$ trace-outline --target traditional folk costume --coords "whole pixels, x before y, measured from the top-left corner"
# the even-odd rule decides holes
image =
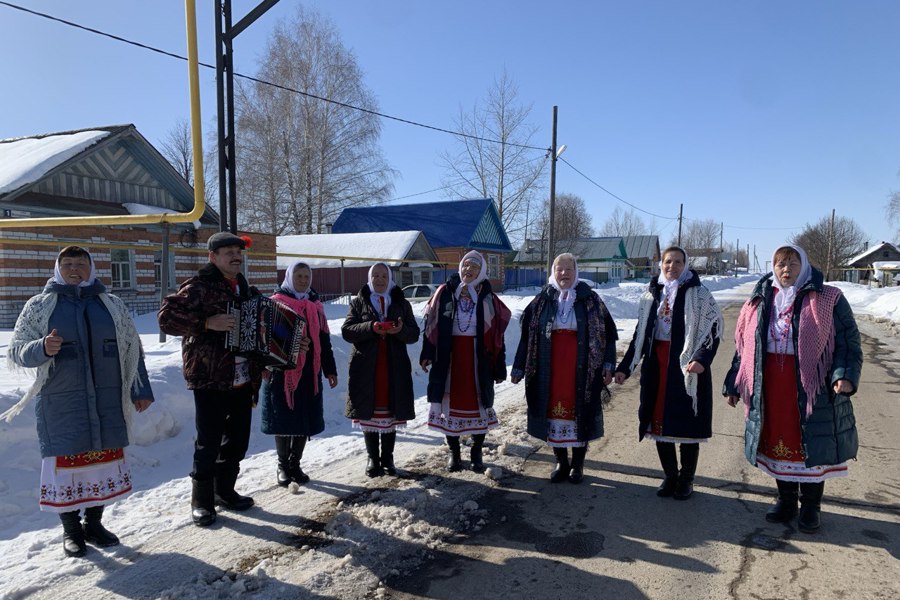
[[[603,405],[609,400],[609,393],[603,381],[604,371],[611,372],[614,366],[617,335],[615,323],[599,296],[585,282],[578,282],[577,262],[573,279],[578,284],[565,289],[561,288],[554,275],[524,311],[521,318],[522,333],[512,371],[514,379],[525,379],[528,408],[528,432],[554,448],[557,464],[550,478],[553,483],[567,480],[578,483],[583,479],[583,466],[589,440],[599,439],[603,434]],[[568,456],[568,448],[572,448],[572,461]]]
[[[797,514],[800,500],[800,530],[814,532],[819,526],[819,512],[825,479],[847,476],[847,461],[857,456],[858,440],[850,397],[857,389],[862,362],[859,334],[849,305],[838,288],[824,285],[822,274],[811,267],[804,251],[799,246],[788,246],[800,256],[802,270],[793,285],[785,286],[771,273],[762,278],[750,298],[743,306],[736,328],[736,354],[725,384],[725,395],[739,396],[743,400],[746,418],[745,451],[749,462],[777,480],[778,500],[766,515],[770,522],[786,522]],[[848,394],[835,394],[831,387],[840,379],[849,381],[854,391]],[[757,341],[765,341],[765,348],[757,347]]]
[[[630,346],[616,371],[629,376],[643,359],[640,381],[639,438],[649,437],[655,441],[665,477],[656,494],[685,501],[693,492],[693,482],[699,455],[699,444],[708,440],[712,434],[712,392],[711,365],[718,347],[724,324],[722,315],[710,291],[700,283],[699,275],[686,267],[676,280],[666,280],[660,263],[660,275],[643,295],[639,303],[638,323]],[[687,367],[694,360],[704,367],[703,374],[688,373]],[[681,466],[679,470],[675,443],[680,444]]]
[[[509,309],[493,294],[487,275],[486,262],[480,253],[472,251],[465,255],[459,265],[459,271],[438,288],[426,306],[423,344],[420,363],[433,365],[429,375],[428,398],[430,405],[428,427],[444,434],[451,452],[448,468],[452,471],[460,470],[460,435],[472,435],[471,466],[477,472],[484,471],[482,449],[486,433],[499,425],[493,406],[495,382],[506,378],[504,333],[511,316]],[[481,265],[478,276],[468,284],[462,282],[463,264],[467,261],[474,261]]]
[[[11,370],[25,368],[36,369],[35,382],[22,399],[0,416],[8,421],[21,412],[32,399],[37,399],[35,409],[42,459],[39,506],[41,510],[60,514],[64,530],[64,549],[69,556],[83,556],[85,540],[99,546],[118,545],[118,539],[102,527],[101,521],[104,506],[129,495],[132,490],[131,472],[123,448],[128,445],[136,401],[153,399],[144,362],[140,339],[129,311],[120,299],[107,293],[102,283],[96,278],[93,259],[84,251],[91,263],[90,277],[76,286],[68,284],[60,272],[58,258],[54,277],[47,282],[43,292],[27,302],[16,323],[7,358]],[[46,356],[43,338],[55,328],[64,341],[61,350],[53,357]],[[82,531],[79,509],[85,509],[85,524]]]
[[[371,477],[396,473],[393,457],[397,429],[404,428],[414,414],[411,368],[406,346],[418,341],[419,329],[409,303],[404,297],[401,289],[394,285],[389,267],[384,263],[376,263],[369,270],[368,282],[351,302],[350,309],[342,329],[342,337],[355,346],[351,356],[348,385],[347,416],[352,419],[353,427],[363,430],[368,455],[367,474]],[[372,282],[373,270],[380,265],[388,270],[388,290],[383,293],[376,292]],[[395,334],[382,333],[402,321],[402,329]],[[379,435],[381,444],[379,453]]]
[[[323,390],[321,374],[331,377],[337,374],[331,343],[331,336],[323,306],[312,286],[312,270],[306,263],[295,262],[287,269],[283,282],[273,295],[273,299],[286,305],[303,318],[310,343],[309,351],[300,354],[295,368],[285,370],[273,369],[268,380],[264,381],[260,393],[262,408],[261,415],[262,433],[274,435],[278,462],[276,480],[279,485],[287,487],[292,481],[302,485],[310,479],[299,465],[308,439],[324,430]],[[302,268],[307,269],[310,274],[309,284],[305,290],[296,290],[293,281],[295,271]]]

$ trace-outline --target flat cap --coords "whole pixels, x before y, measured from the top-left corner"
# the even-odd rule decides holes
[[[230,232],[219,232],[212,235],[208,238],[208,247],[209,251],[215,251],[220,248],[228,246],[238,246],[243,250],[246,246],[246,240]]]

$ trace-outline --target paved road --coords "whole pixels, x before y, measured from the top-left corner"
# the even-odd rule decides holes
[[[694,497],[685,503],[654,496],[660,473],[653,442],[636,440],[637,381],[619,387],[607,415],[607,437],[590,447],[587,466],[589,476],[582,485],[550,484],[546,479],[554,461],[547,447],[529,457],[522,474],[505,480],[502,487],[482,499],[493,519],[487,528],[444,549],[440,559],[389,589],[390,598],[534,598],[773,599],[803,598],[900,599],[900,413],[897,357],[879,344],[876,326],[864,326],[865,363],[859,395],[854,399],[861,441],[859,461],[851,463],[849,478],[827,482],[822,529],[815,535],[801,534],[794,525],[768,524],[763,515],[773,499],[774,481],[746,463],[742,453],[743,414],[721,401],[714,412],[714,438],[702,448]],[[722,382],[733,352],[733,340],[724,340],[714,367],[714,381]],[[726,322],[734,324],[738,306],[726,308]],[[520,414],[506,414],[507,423],[522,419]]]

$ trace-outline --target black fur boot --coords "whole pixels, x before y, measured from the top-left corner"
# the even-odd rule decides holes
[[[86,552],[86,548],[84,531],[82,527],[78,510],[69,512],[61,513],[59,515],[63,528],[63,547],[65,555],[71,557],[80,557],[84,556]]]
[[[815,533],[820,527],[820,514],[821,502],[824,491],[824,482],[816,483],[802,483],[799,485],[800,491],[800,505],[798,523],[798,527],[801,532],[808,533]]]
[[[85,541],[99,547],[108,547],[118,545],[120,542],[117,536],[108,531],[101,522],[104,508],[103,506],[96,506],[85,509],[84,523],[83,527],[85,536]]]
[[[397,476],[397,470],[394,461],[394,450],[396,438],[396,432],[392,432],[380,434],[381,442],[381,464],[386,474],[392,476]]]
[[[773,523],[783,523],[791,521],[798,513],[799,483],[780,480],[776,479],[776,483],[778,490],[778,494],[776,502],[767,512],[765,516],[766,521]]]
[[[379,433],[375,432],[364,432],[364,437],[368,458],[366,468],[366,475],[371,478],[383,476],[385,472],[381,464],[379,449]]]
[[[301,485],[309,481],[309,476],[303,472],[300,466],[300,461],[302,458],[307,440],[307,436],[291,436],[291,450],[289,460],[289,468],[288,472],[291,480]]]
[[[290,468],[291,436],[275,435],[275,443],[278,462],[277,466],[276,479],[277,484],[282,487],[286,487],[291,483]]]
[[[568,449],[564,447],[554,447],[553,451],[556,458],[556,465],[550,476],[550,481],[553,483],[559,483],[568,479],[571,469],[568,454]]]
[[[461,455],[460,440],[458,436],[446,436],[447,444],[450,450],[450,455],[447,464],[447,470],[450,472],[456,472],[461,470]]]
[[[582,482],[584,478],[583,471],[587,449],[586,445],[581,447],[573,447],[572,452],[571,471],[569,475],[569,481],[574,484],[578,484]]]
[[[680,443],[681,467],[673,497],[677,500],[687,500],[693,495],[693,485],[699,454],[699,444],[695,443]]]
[[[678,462],[675,444],[670,442],[656,442],[657,449],[661,465],[664,472],[664,478],[657,490],[656,494],[660,497],[672,497],[675,493],[676,487],[678,480]]]
[[[486,434],[476,434],[472,436],[473,443],[470,452],[471,470],[477,473],[483,473],[485,470],[485,466],[483,462],[483,445],[485,440]]]

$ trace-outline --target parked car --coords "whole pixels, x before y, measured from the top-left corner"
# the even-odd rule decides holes
[[[411,302],[427,301],[439,287],[439,284],[413,284],[402,288],[402,290],[406,299]]]

